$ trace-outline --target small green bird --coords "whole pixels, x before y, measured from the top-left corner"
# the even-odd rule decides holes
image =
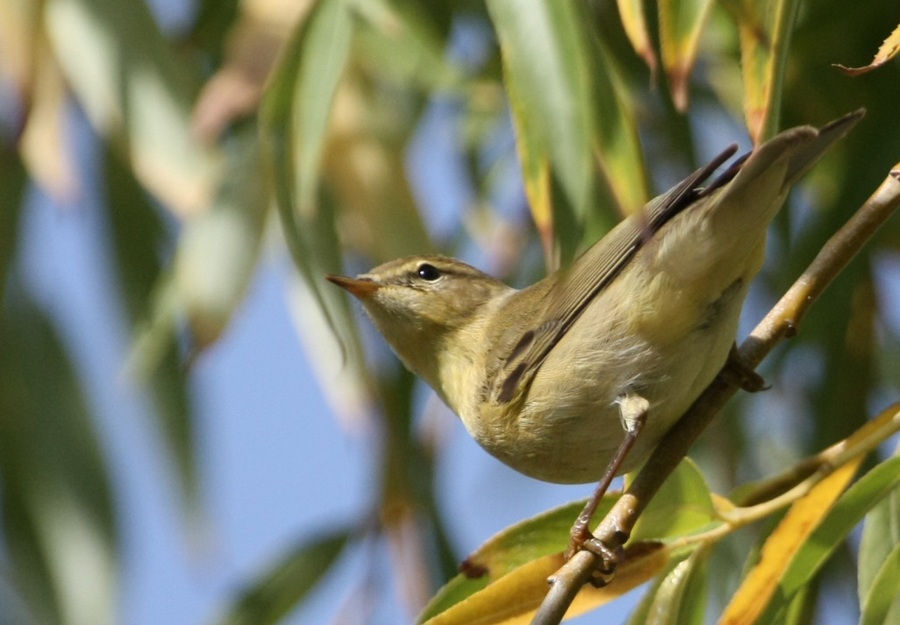
[[[782,132],[730,166],[704,189],[700,185],[736,151],[734,146],[609,232],[569,266],[520,291],[460,261],[441,256],[409,257],[389,262],[355,278],[329,275],[328,279],[353,294],[407,368],[424,379],[458,416],[478,443],[509,466],[531,477],[551,482],[578,483],[600,480],[627,438],[635,444],[611,470],[615,475],[638,466],[726,363],[734,342],[741,310],[751,281],[763,264],[767,229],[795,182],[863,116],[861,109],[818,129],[806,125]]]

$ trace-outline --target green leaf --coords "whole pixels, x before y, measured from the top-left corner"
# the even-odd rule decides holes
[[[98,132],[112,139],[114,145],[127,155],[138,179],[159,199],[181,216],[195,214],[209,206],[214,191],[218,165],[216,155],[193,139],[190,124],[192,104],[200,86],[200,73],[193,71],[194,65],[179,58],[160,32],[145,2],[138,0],[49,0],[43,7],[47,31],[58,62],[70,86]]]
[[[223,618],[218,621],[221,625],[270,625],[278,622],[291,610],[296,607],[323,576],[329,571],[348,542],[351,532],[342,530],[303,543],[291,550],[268,571],[257,577],[252,585],[240,593],[235,603]]]
[[[580,244],[586,227],[595,237],[613,224],[620,215],[637,211],[647,200],[647,187],[634,116],[621,95],[616,77],[611,74],[609,58],[591,30],[591,17],[583,3],[530,0],[489,0],[488,9],[499,38],[503,60],[505,83],[513,116],[526,191],[550,267],[572,260]],[[614,206],[601,210],[601,190],[605,190]]]
[[[137,332],[130,358],[130,369],[145,377],[156,371],[160,362],[171,354],[177,322],[187,322],[195,350],[202,350],[216,340],[226,328],[243,297],[256,268],[268,205],[268,196],[259,156],[259,144],[255,125],[248,123],[239,127],[222,142],[225,165],[214,200],[208,210],[187,220],[179,238],[171,270],[159,279],[150,313]]]
[[[142,322],[153,301],[153,290],[162,275],[162,265],[158,251],[171,245],[170,237],[158,211],[151,203],[131,171],[113,151],[108,151],[104,160],[108,215],[111,239],[124,308],[133,328]],[[199,488],[194,449],[194,432],[185,368],[180,363],[176,344],[170,337],[162,337],[167,347],[162,355],[162,363],[149,376],[148,381],[156,408],[155,412],[174,458],[183,490],[187,495],[186,499],[195,503]]]
[[[860,544],[858,560],[858,590],[859,602],[861,606],[865,604],[867,596],[871,593],[872,584],[885,564],[888,557],[900,542],[900,492],[895,490],[876,506],[866,515]]]
[[[0,422],[0,492],[6,565],[22,598],[39,622],[79,625],[87,623],[102,625],[113,622],[117,576],[115,555],[117,540],[109,478],[91,417],[72,365],[51,323],[16,284],[0,313]]]
[[[363,18],[357,24],[357,35],[356,40],[360,52],[357,56],[363,65],[370,68],[371,73],[391,76],[396,80],[418,86],[427,91],[445,90],[460,86],[464,77],[462,73],[446,55],[446,41],[424,7],[415,2],[391,0],[372,0],[356,4]]]
[[[900,492],[896,488],[868,513],[865,518],[858,558],[858,593],[861,610],[860,625],[879,625],[885,623],[900,623]]]
[[[716,518],[708,485],[696,465],[689,459],[685,459],[667,479],[639,518],[632,533],[632,540],[664,540],[668,538],[677,538],[709,526]]]
[[[676,564],[662,580],[655,593],[646,615],[645,625],[702,625],[705,621],[707,602],[708,562],[709,551],[705,549],[697,549],[688,558]]]
[[[19,231],[19,221],[22,210],[22,204],[28,180],[27,174],[23,163],[18,154],[11,150],[4,144],[0,144],[0,189],[4,189],[0,196],[0,279],[4,280],[4,284],[15,256]],[[6,292],[0,291],[0,304],[1,306]]]
[[[778,130],[784,77],[792,32],[800,3],[796,0],[752,0],[748,2],[729,0],[725,3],[738,22],[741,45],[741,66],[743,75],[745,120],[754,143],[758,145],[775,134]]]
[[[760,618],[759,623],[777,623],[783,620],[778,614],[815,576],[836,548],[844,542],[851,531],[862,519],[867,512],[891,493],[900,483],[900,458],[892,458],[879,464],[853,484],[837,501],[831,510],[796,553],[781,578],[771,603]]]
[[[315,341],[307,348],[317,355],[311,361],[328,375],[331,398],[338,407],[350,410],[367,399],[369,382],[353,314],[345,295],[323,279],[326,274],[339,272],[342,265],[341,249],[337,237],[333,205],[320,201],[320,168],[335,97],[347,62],[353,35],[353,16],[343,0],[323,0],[316,4],[289,41],[264,98],[261,111],[263,155],[273,179],[277,206],[287,244],[302,280],[296,296],[303,307],[304,323],[301,329],[308,341]]]
[[[713,4],[712,0],[661,0],[659,4],[660,42],[662,62],[667,75],[673,100],[677,109],[682,112],[686,112],[688,105],[688,90],[691,72],[697,57],[700,35]]]
[[[484,589],[492,582],[543,557],[560,553],[568,546],[569,530],[586,502],[577,501],[546,512],[505,529],[493,537],[467,558],[462,567],[464,573],[451,580],[430,602],[420,618],[421,623]],[[683,535],[709,525],[713,517],[713,507],[706,484],[693,462],[687,461],[681,464],[665,483],[642,515],[632,535],[632,542]],[[605,496],[593,519],[600,519],[607,513],[619,493]]]
[[[841,544],[869,510],[890,494],[900,483],[900,458],[892,458],[879,464],[858,480],[838,499],[833,508],[796,555],[784,576],[781,585],[784,593],[789,595],[808,582],[824,563],[833,551]]]
[[[860,625],[881,625],[885,623],[896,623],[900,613],[900,544],[895,544],[893,549],[889,550],[880,567],[873,579],[864,599],[861,603],[861,615]]]
[[[628,38],[637,53],[645,62],[650,69],[652,75],[655,75],[658,63],[657,57],[652,44],[651,34],[647,26],[644,2],[640,0],[617,0],[617,6],[622,24]]]
[[[568,545],[569,531],[585,504],[585,500],[570,503],[551,510],[511,526],[493,536],[468,557],[461,566],[463,573],[450,580],[427,605],[419,618],[419,622],[424,622],[488,586],[493,581],[538,558],[562,552]],[[605,497],[595,518],[600,518],[611,508],[614,497]]]
[[[561,568],[565,562],[561,552],[540,557],[526,563],[484,586],[478,591],[430,617],[422,616],[418,622],[430,625],[526,625],[530,621],[548,593],[547,579]],[[626,547],[624,559],[618,565],[615,576],[610,583],[600,588],[587,584],[581,588],[567,611],[569,617],[597,608],[621,596],[659,574],[666,566],[669,560],[669,551],[659,543],[640,543]],[[426,614],[432,614],[430,605],[426,610]]]

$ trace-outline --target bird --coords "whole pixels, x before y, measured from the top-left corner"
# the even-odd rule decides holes
[[[404,365],[430,385],[485,450],[515,470],[538,480],[557,483],[592,483],[636,469],[733,356],[738,323],[750,283],[764,263],[767,230],[796,181],[865,115],[860,109],[819,128],[803,125],[781,132],[737,160],[703,186],[737,151],[734,145],[609,231],[574,261],[524,289],[516,289],[461,261],[442,255],[418,255],[390,261],[356,277],[329,274],[326,278],[353,295]]]

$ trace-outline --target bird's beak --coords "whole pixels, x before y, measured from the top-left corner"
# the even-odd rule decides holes
[[[365,278],[353,278],[345,276],[335,275],[325,275],[326,279],[344,289],[357,298],[363,299],[371,295],[380,288],[382,284],[371,279]]]

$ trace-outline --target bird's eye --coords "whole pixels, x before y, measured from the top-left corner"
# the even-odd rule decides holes
[[[417,267],[417,275],[422,279],[428,281],[434,281],[441,277],[440,271],[432,265],[427,263],[423,263]]]

